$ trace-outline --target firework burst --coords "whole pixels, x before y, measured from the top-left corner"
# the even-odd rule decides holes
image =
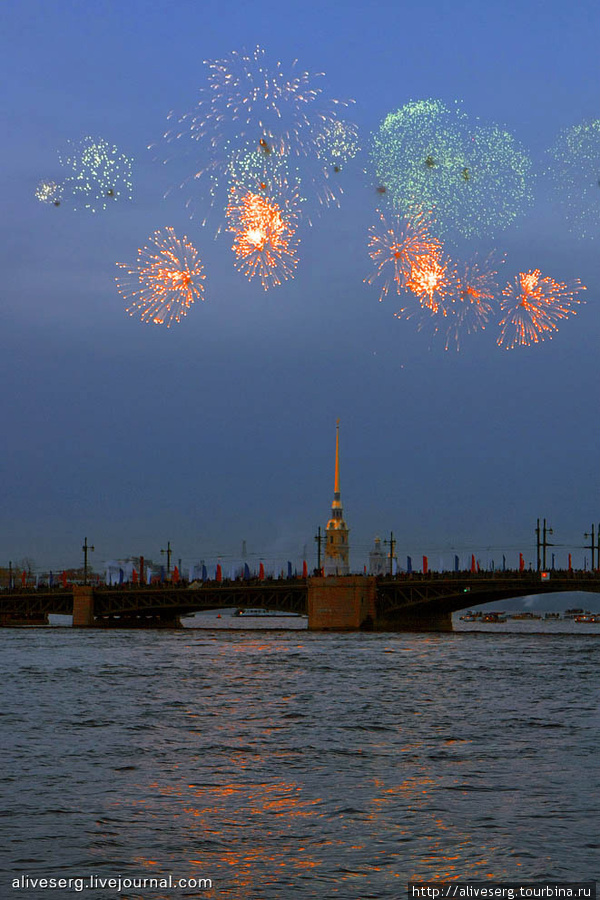
[[[52,180],[41,180],[36,187],[35,196],[40,202],[56,206],[60,206],[63,192],[63,186]]]
[[[231,207],[232,196],[239,198],[246,193],[254,193],[275,199],[279,206],[285,207],[293,212],[294,217],[298,217],[305,198],[301,196],[299,180],[291,174],[286,158],[277,153],[264,154],[261,150],[252,149],[233,153],[227,167],[227,175],[229,183],[228,196],[228,206]]]
[[[419,212],[408,218],[395,214],[389,223],[379,210],[380,222],[369,229],[369,254],[376,266],[375,270],[365,281],[370,284],[382,276],[384,280],[380,296],[380,302],[386,297],[392,284],[395,282],[397,293],[406,288],[412,274],[413,267],[424,258],[436,255],[441,248],[441,243],[430,235],[431,220],[425,212]]]
[[[548,276],[542,277],[540,269],[536,269],[516,276],[513,285],[509,283],[502,293],[500,304],[502,318],[499,323],[501,332],[497,340],[498,345],[510,350],[517,346],[527,346],[553,337],[553,332],[558,331],[558,323],[567,316],[576,314],[575,306],[583,301],[575,297],[578,292],[586,289],[578,279],[570,285],[565,283],[557,282]]]
[[[529,196],[527,182],[530,165],[528,158],[509,133],[496,126],[472,125],[457,103],[452,110],[437,100],[412,101],[386,117],[374,138],[372,156],[377,182],[383,187],[391,204],[402,212],[418,206],[423,209],[434,209],[439,232],[456,231],[467,236],[503,228],[512,222]]]
[[[554,161],[549,173],[554,183],[556,195],[564,209],[570,229],[580,237],[596,237],[600,231],[600,120],[585,122],[563,131],[549,152]]]
[[[195,141],[208,142],[216,153],[229,147],[232,141],[257,145],[285,155],[306,156],[313,152],[315,138],[323,134],[338,121],[337,107],[348,105],[343,101],[319,102],[322,89],[313,82],[324,74],[311,75],[307,72],[296,72],[296,60],[288,74],[284,73],[281,62],[268,66],[264,49],[258,45],[251,54],[232,52],[228,58],[205,62],[209,69],[208,87],[200,89],[200,98],[195,109],[180,119],[178,133],[168,132],[167,137],[179,137],[187,131]]]
[[[264,50],[258,45],[252,53],[233,52],[223,59],[204,62],[208,69],[208,86],[201,88],[198,103],[190,113],[178,118],[172,113],[169,119],[176,119],[176,126],[164,134],[166,141],[187,143],[194,148],[195,173],[183,186],[194,180],[203,202],[213,205],[232,159],[236,153],[257,150],[265,157],[285,157],[290,170],[297,168],[297,174],[306,184],[307,191],[314,192],[320,203],[327,204],[337,200],[340,190],[330,178],[330,171],[352,156],[357,150],[356,126],[339,120],[338,111],[349,104],[345,101],[323,99],[317,80],[323,75],[297,71],[295,62],[286,74],[280,61],[269,65]]]
[[[490,254],[481,264],[476,258],[470,262],[456,267],[456,292],[452,306],[452,313],[445,330],[445,349],[449,349],[452,344],[458,351],[462,333],[470,334],[484,329],[495,314],[498,306],[499,288],[496,277],[498,265],[495,261],[494,254]]]
[[[456,270],[453,262],[439,251],[435,251],[419,257],[411,268],[410,276],[406,281],[406,288],[416,296],[422,308],[427,310],[432,314],[447,317],[451,312],[451,308],[456,292]]]
[[[167,227],[163,233],[157,231],[149,239],[150,246],[139,249],[137,263],[133,268],[123,263],[116,264],[126,270],[126,275],[116,278],[118,290],[129,304],[125,310],[132,316],[139,316],[142,322],[170,327],[173,323],[180,323],[195,301],[204,299],[204,270],[198,252],[185,236],[180,240],[176,236],[173,228]]]
[[[295,233],[295,214],[292,208],[280,206],[275,199],[262,193],[247,191],[240,195],[232,188],[230,195],[230,201],[227,209],[228,229],[235,234],[232,249],[236,257],[236,265],[250,280],[258,275],[265,291],[271,286],[281,285],[282,281],[292,277],[297,264]]]
[[[59,155],[60,163],[73,173],[64,180],[64,188],[74,202],[74,209],[83,207],[93,212],[103,209],[116,200],[129,200],[132,196],[132,185],[131,181],[132,161],[115,147],[102,139],[95,139],[89,136],[78,142],[69,142],[68,152]]]
[[[352,123],[339,120],[324,125],[320,132],[316,136],[314,142],[318,157],[330,165],[335,173],[339,172],[344,164],[354,157],[360,150],[357,126]]]

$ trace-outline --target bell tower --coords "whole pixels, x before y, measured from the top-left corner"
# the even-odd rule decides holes
[[[336,424],[335,478],[334,483],[334,498],[331,511],[331,517],[326,526],[326,536],[324,569],[325,575],[349,575],[349,546],[348,539],[349,531],[343,516],[343,510],[341,502],[339,472],[339,418]]]

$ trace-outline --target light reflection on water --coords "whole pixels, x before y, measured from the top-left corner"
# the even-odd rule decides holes
[[[215,884],[208,896],[234,898],[398,898],[409,879],[590,880],[598,875],[598,844],[592,828],[598,812],[598,637],[584,634],[367,634],[329,635],[273,631],[93,632],[49,629],[0,631],[6,761],[2,774],[5,832],[1,882],[20,873],[71,876],[86,874],[209,877]],[[98,891],[93,900],[113,898],[115,893]],[[171,897],[160,892],[127,896]]]

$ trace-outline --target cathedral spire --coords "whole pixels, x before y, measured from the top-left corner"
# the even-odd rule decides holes
[[[338,417],[336,424],[336,441],[335,464],[334,496],[334,506],[341,507],[340,496],[339,467],[339,426],[340,420]]]
[[[335,474],[334,485],[334,499],[332,503],[331,516],[326,528],[325,561],[324,571],[326,575],[349,575],[349,562],[348,529],[343,517],[340,489],[339,470],[339,428],[340,420],[337,418],[336,428]]]

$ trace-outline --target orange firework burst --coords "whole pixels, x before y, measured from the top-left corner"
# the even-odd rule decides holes
[[[420,212],[409,218],[395,215],[390,225],[379,210],[380,224],[369,228],[369,254],[377,268],[365,281],[371,284],[382,275],[385,280],[381,291],[380,302],[388,293],[393,281],[398,293],[406,287],[412,275],[412,269],[425,257],[434,256],[441,250],[441,243],[428,232],[432,224],[426,213]]]
[[[542,277],[540,269],[517,275],[513,284],[509,283],[503,291],[500,304],[503,317],[500,322],[501,333],[497,341],[498,345],[510,350],[519,345],[528,346],[553,336],[552,332],[558,331],[558,321],[576,313],[574,306],[582,301],[575,297],[577,292],[587,289],[578,279],[570,285],[554,281],[551,277]]]
[[[422,307],[427,309],[433,314],[440,314],[446,317],[449,313],[449,306],[453,301],[456,290],[456,272],[452,261],[447,257],[442,257],[440,250],[418,256],[411,269],[410,275],[406,282],[406,286],[418,299]]]
[[[246,191],[239,196],[235,188],[232,188],[227,209],[228,229],[235,234],[232,248],[237,258],[237,268],[251,279],[258,275],[265,290],[272,285],[279,285],[282,281],[292,277],[297,264],[295,234],[295,221],[296,215],[292,207],[286,205],[282,207],[271,197],[251,191]]]
[[[126,270],[126,276],[116,279],[118,289],[129,303],[126,310],[132,316],[139,315],[142,322],[170,327],[175,322],[179,323],[185,316],[194,302],[203,299],[203,281],[205,276],[199,254],[185,235],[181,241],[176,236],[172,227],[166,227],[164,235],[158,230],[149,240],[153,246],[138,249],[137,266],[131,267],[122,263],[116,264]]]
[[[471,333],[485,329],[497,306],[499,289],[496,279],[497,271],[494,254],[490,254],[481,264],[475,259],[456,270],[456,293],[452,307],[452,315],[446,329],[445,349],[449,349],[452,343],[458,351],[460,344],[460,337],[463,332]]]

